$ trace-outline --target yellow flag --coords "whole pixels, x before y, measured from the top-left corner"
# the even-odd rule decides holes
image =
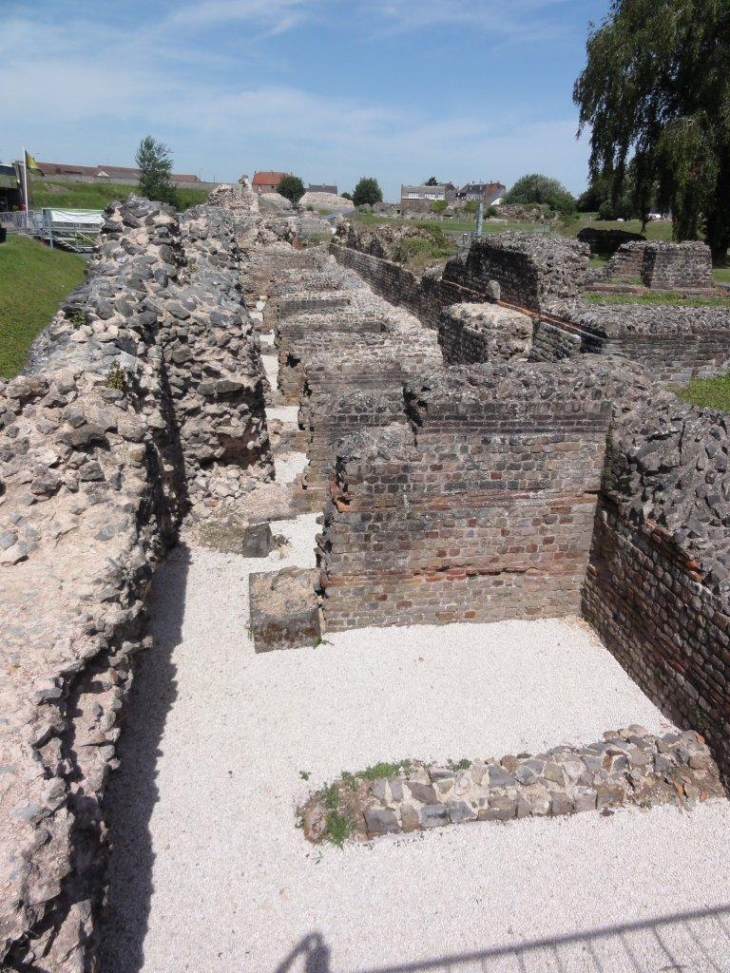
[[[35,159],[31,154],[26,151],[25,154],[25,164],[28,171],[32,171],[37,173],[43,176],[43,174],[37,163]]]

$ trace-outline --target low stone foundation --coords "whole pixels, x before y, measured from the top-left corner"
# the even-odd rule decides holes
[[[671,804],[689,806],[725,795],[712,757],[701,736],[691,731],[654,736],[639,726],[604,734],[604,740],[584,747],[557,747],[540,754],[512,756],[439,766],[407,761],[393,767],[389,775],[373,779],[350,774],[314,795],[301,812],[305,837],[314,842],[333,839],[332,812],[348,824],[348,836],[360,839],[478,821],[512,821],[530,817],[561,816],[590,811],[610,814],[620,807]]]

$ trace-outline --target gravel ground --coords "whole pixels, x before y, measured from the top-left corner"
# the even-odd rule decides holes
[[[294,450],[290,450],[285,453],[277,454],[276,459],[276,482],[285,485],[293,483],[299,478],[306,468],[308,463],[306,453]]]
[[[299,406],[285,406],[267,407],[266,412],[267,420],[280,420],[286,424],[296,427],[298,426],[298,418]]]
[[[110,801],[116,847],[111,870],[111,915],[105,931],[104,973],[285,973],[347,973],[388,969],[474,971],[730,971],[730,918],[723,912],[688,919],[685,915],[730,904],[730,810],[722,801],[687,812],[668,808],[499,824],[476,824],[344,849],[310,847],[295,826],[295,807],[309,792],[344,769],[356,770],[380,760],[416,757],[430,760],[493,755],[598,739],[603,730],[638,722],[657,730],[668,725],[582,622],[573,620],[363,630],[334,634],[319,648],[256,656],[247,635],[247,572],[295,563],[311,565],[316,516],[271,524],[292,539],[289,560],[252,561],[202,550],[178,550],[156,577],[152,606],[157,648],[143,659],[122,744],[122,769],[113,782]]]
[[[262,353],[261,358],[265,373],[274,389],[278,387],[278,371],[279,369],[278,356],[275,354]]]

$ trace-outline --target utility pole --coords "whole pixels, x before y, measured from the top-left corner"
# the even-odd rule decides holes
[[[484,206],[483,201],[480,201],[478,205],[477,217],[476,230],[476,238],[481,239],[483,232],[484,210]]]

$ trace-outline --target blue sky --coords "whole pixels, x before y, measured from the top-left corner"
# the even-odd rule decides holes
[[[498,179],[508,185],[525,172],[540,171],[560,179],[576,194],[585,187],[588,141],[576,141],[577,115],[571,96],[573,81],[583,66],[589,21],[600,22],[609,10],[609,0],[336,0],[0,0],[0,56],[2,69],[0,160],[14,160],[24,144],[41,161],[133,165],[137,143],[149,133],[172,149],[175,170],[228,181],[268,168],[294,171],[307,182],[336,182],[341,190],[350,189],[361,175],[376,176],[389,199],[397,198],[401,182],[418,182],[432,175],[458,184],[475,179]]]

